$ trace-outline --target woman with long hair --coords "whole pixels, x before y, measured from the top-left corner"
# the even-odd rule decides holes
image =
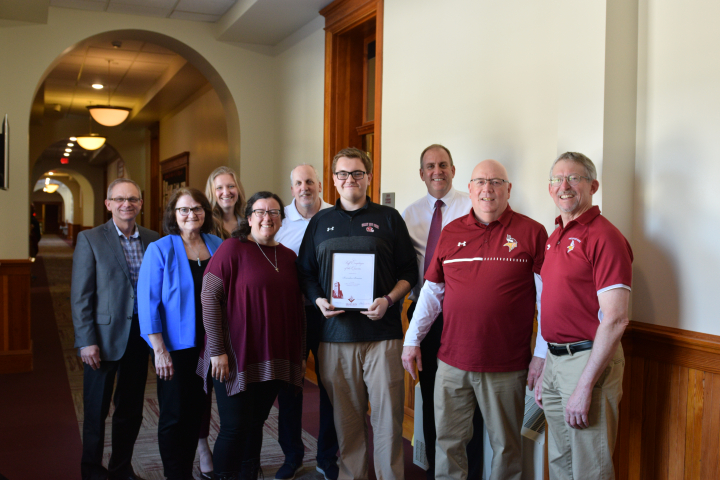
[[[245,191],[234,170],[225,165],[214,170],[208,177],[205,193],[212,207],[214,226],[213,233],[224,240],[230,237],[244,215],[245,203]]]

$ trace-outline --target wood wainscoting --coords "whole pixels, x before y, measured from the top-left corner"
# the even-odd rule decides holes
[[[33,365],[32,346],[30,322],[30,296],[31,260],[0,260],[0,373],[15,373],[32,371]]]
[[[706,334],[632,321],[623,338],[626,359],[617,446],[615,450],[614,461],[617,478],[622,480],[651,479],[720,479],[720,337]]]

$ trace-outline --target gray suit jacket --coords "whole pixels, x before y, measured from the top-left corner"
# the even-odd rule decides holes
[[[124,354],[129,337],[133,313],[134,293],[129,271],[121,243],[112,219],[105,224],[79,233],[73,257],[71,296],[72,315],[75,334],[75,347],[79,348],[92,345],[99,345],[101,360],[119,360]],[[160,238],[157,232],[138,226],[144,251],[151,242]]]

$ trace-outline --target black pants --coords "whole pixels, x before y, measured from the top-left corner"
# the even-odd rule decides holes
[[[198,433],[203,412],[204,392],[202,379],[196,372],[199,356],[199,348],[196,347],[169,352],[173,362],[174,374],[170,381],[157,378],[157,392],[160,410],[158,426],[158,441],[165,477],[170,480],[187,480],[192,478],[192,471],[198,440]]]
[[[434,393],[436,373],[438,368],[437,363],[437,355],[440,347],[443,324],[443,316],[441,312],[420,345],[423,370],[418,372],[423,402],[423,431],[425,439],[426,453],[429,467],[426,473],[427,479],[431,480],[435,479],[435,453],[436,435],[434,411]],[[483,458],[483,419],[479,407],[476,405],[473,421],[474,434],[471,440],[466,447],[468,460],[468,479],[478,479],[482,478]],[[411,320],[417,303],[413,302],[408,309],[407,316]]]
[[[284,382],[277,380],[247,384],[247,390],[231,396],[227,396],[226,385],[213,379],[220,419],[220,430],[214,448],[213,456],[215,473],[226,475],[236,475],[240,472],[242,463],[255,459],[259,461],[262,445],[263,427],[279,391]]]
[[[126,349],[122,359],[115,361],[101,360],[99,369],[95,370],[84,364],[83,398],[84,406],[83,439],[83,450],[81,462],[81,475],[84,480],[108,479],[108,469],[111,476],[124,476],[132,473],[131,463],[134,446],[142,421],[144,394],[147,377],[149,349],[147,344],[140,336],[138,317],[134,315]],[[102,461],[105,438],[105,423],[112,399],[115,409],[112,419],[112,451],[107,470],[102,465]],[[117,385],[113,396],[113,386],[117,375]]]
[[[315,367],[320,395],[318,448],[316,457],[318,465],[323,468],[332,463],[337,463],[337,452],[339,448],[333,417],[333,408],[326,391],[321,380],[318,357],[318,350],[320,339],[320,328],[324,318],[320,312],[313,306],[305,306],[307,322],[307,345],[308,353],[312,350],[315,360]],[[278,395],[279,415],[278,440],[284,454],[286,462],[300,465],[303,461],[305,447],[302,441],[302,427],[303,393],[290,384],[284,384]]]

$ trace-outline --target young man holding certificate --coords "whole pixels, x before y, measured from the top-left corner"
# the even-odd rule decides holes
[[[405,222],[395,209],[372,203],[365,193],[372,176],[372,162],[364,152],[354,148],[340,150],[333,160],[334,183],[340,197],[334,207],[320,212],[313,217],[305,233],[298,257],[298,270],[306,298],[313,302],[327,319],[321,329],[319,350],[321,375],[334,409],[334,416],[340,449],[340,478],[368,478],[368,470],[366,412],[369,401],[372,410],[371,421],[373,426],[375,471],[378,478],[404,479],[402,439],[402,423],[404,412],[404,373],[401,361],[403,335],[401,321],[402,300],[417,281],[418,275],[415,252]]]

